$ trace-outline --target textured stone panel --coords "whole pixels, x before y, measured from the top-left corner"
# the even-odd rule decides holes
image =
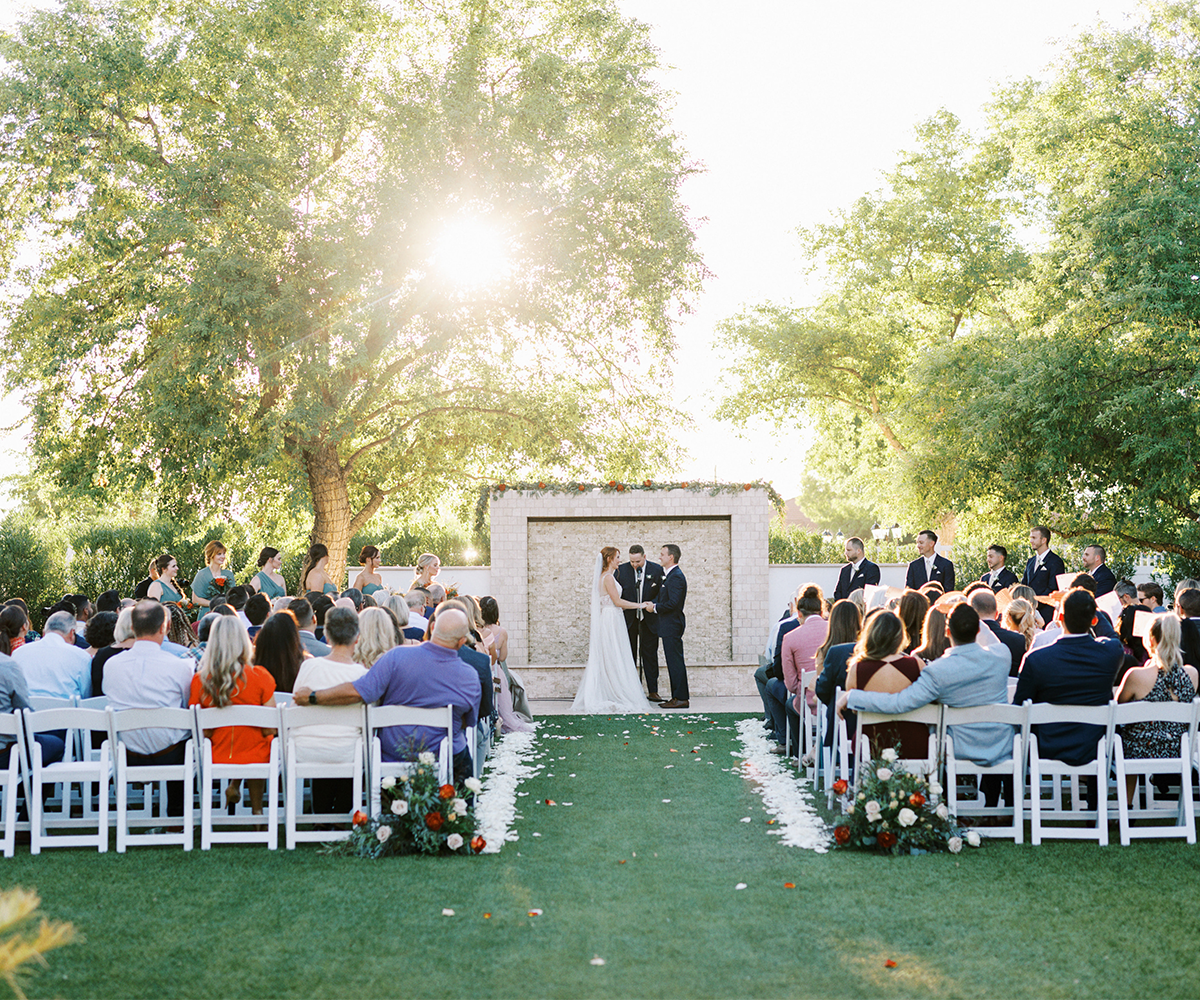
[[[590,624],[590,587],[596,555],[605,544],[618,547],[625,562],[630,544],[641,543],[650,559],[658,563],[660,545],[673,541],[683,550],[680,566],[689,581],[685,612],[687,624],[684,640],[685,660],[690,664],[728,663],[732,658],[731,635],[731,528],[729,519],[644,519],[580,520],[531,519],[527,522],[528,628],[528,662],[539,664],[579,664],[587,661]],[[666,669],[660,653],[660,665]]]

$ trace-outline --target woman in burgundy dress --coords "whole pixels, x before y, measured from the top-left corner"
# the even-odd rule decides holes
[[[891,693],[902,691],[918,678],[922,669],[920,661],[903,651],[908,642],[904,626],[899,616],[892,612],[884,611],[870,617],[848,663],[847,689]],[[922,723],[901,722],[864,726],[863,731],[870,739],[872,755],[877,757],[882,750],[895,747],[902,759],[925,759],[928,755],[928,728]]]

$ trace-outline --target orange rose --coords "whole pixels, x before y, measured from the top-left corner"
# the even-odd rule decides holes
[[[925,804],[926,798],[919,793],[913,793],[909,799],[909,804],[916,808],[919,808]]]
[[[369,818],[366,813],[360,810],[357,810],[353,813],[352,820],[353,825],[357,826],[366,824]]]
[[[454,786],[451,784],[445,784],[439,787],[439,797],[443,800],[449,800],[455,796]]]
[[[442,815],[439,811],[430,811],[425,818],[425,825],[431,830],[436,832],[440,830],[444,823],[444,819]]]
[[[486,840],[481,836],[474,836],[470,842],[470,846],[473,852],[477,854],[481,852],[486,846]]]
[[[889,850],[897,844],[897,836],[891,831],[885,830],[878,833],[878,843],[881,848],[885,850]]]
[[[835,828],[834,834],[835,840],[838,845],[844,846],[849,842],[851,835],[849,827],[843,825]]]
[[[652,480],[648,479],[646,479],[643,484],[646,488],[652,486]]]
[[[841,795],[845,794],[848,788],[847,782],[843,779],[839,779],[833,783],[832,787],[836,795]]]

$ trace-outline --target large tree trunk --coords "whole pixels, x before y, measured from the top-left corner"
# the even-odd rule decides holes
[[[327,570],[330,578],[342,588],[346,586],[345,576],[347,552],[353,519],[346,474],[333,445],[324,444],[302,449],[302,453],[309,482],[315,519],[309,543],[321,543],[327,546],[330,556]]]

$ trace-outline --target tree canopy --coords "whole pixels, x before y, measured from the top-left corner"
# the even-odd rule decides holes
[[[805,310],[764,305],[726,323],[727,342],[745,354],[724,410],[732,419],[758,409],[811,421],[825,440],[851,439],[845,449],[830,448],[821,470],[833,478],[841,471],[883,511],[888,503],[921,520],[958,516],[995,526],[1048,522],[1068,537],[1097,538],[1200,560],[1200,477],[1196,457],[1200,299],[1200,190],[1195,165],[1200,155],[1199,17],[1192,4],[1158,4],[1138,23],[1086,32],[1066,47],[1048,80],[1021,82],[996,94],[984,135],[970,138],[944,112],[918,130],[918,153],[903,155],[882,193],[866,197],[834,223],[803,234],[826,275],[826,294]],[[864,450],[842,431],[851,418],[874,425],[876,441]]]
[[[32,412],[33,473],[62,494],[103,503],[122,490],[148,491],[169,511],[247,512],[262,504],[313,505],[313,539],[328,543],[338,573],[347,540],[391,495],[418,501],[452,482],[527,469],[609,469],[624,476],[656,451],[625,418],[616,386],[661,364],[673,347],[673,323],[698,289],[704,272],[678,188],[692,168],[666,119],[666,97],[650,79],[657,62],[645,29],[607,2],[268,0],[251,6],[198,0],[70,0],[54,11],[33,13],[0,43],[5,114],[0,142],[0,256],[9,284],[4,385],[22,390]]]

